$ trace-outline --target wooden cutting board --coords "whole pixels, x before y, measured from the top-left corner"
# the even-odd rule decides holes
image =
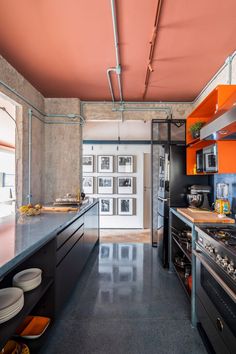
[[[219,218],[217,213],[208,211],[200,212],[199,213],[196,209],[195,213],[192,208],[191,210],[188,208],[177,208],[177,211],[194,223],[235,223],[235,220],[228,217],[220,218]]]
[[[55,206],[49,207],[49,206],[47,207],[42,207],[41,211],[44,212],[62,212],[77,211],[78,209],[78,207],[58,207],[60,206],[56,207]]]

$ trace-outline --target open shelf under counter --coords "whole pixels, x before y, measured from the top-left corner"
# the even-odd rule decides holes
[[[34,308],[53,283],[53,278],[51,277],[46,277],[42,279],[42,283],[36,288],[28,292],[24,292],[24,306],[22,310],[14,317],[6,322],[0,324],[0,350],[3,347],[9,338],[9,333],[14,333],[16,329],[21,323],[26,316],[30,314],[30,313]]]
[[[173,268],[176,274],[179,279],[182,286],[187,297],[190,302],[191,300],[191,292],[188,287],[187,287],[185,283],[185,279],[184,272],[177,268],[175,264],[173,262]]]
[[[178,241],[175,236],[172,235],[172,238],[177,245],[181,250],[190,262],[191,264],[192,260],[192,256],[191,252],[188,251],[187,248]]]

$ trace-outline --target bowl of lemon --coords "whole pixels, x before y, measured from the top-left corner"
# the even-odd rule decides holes
[[[30,204],[26,205],[22,205],[18,210],[19,211],[21,215],[31,216],[35,216],[40,214],[41,212],[42,206],[41,204],[37,204],[33,205],[34,204]]]

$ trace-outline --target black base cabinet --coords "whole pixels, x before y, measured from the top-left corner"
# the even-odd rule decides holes
[[[95,245],[99,240],[99,224],[98,201],[68,226],[59,233],[50,241],[26,259],[12,269],[4,278],[0,283],[0,288],[3,288],[12,286],[12,279],[15,274],[21,270],[33,267],[38,267],[42,269],[43,273],[43,280],[40,286],[33,290],[25,294],[25,303],[23,308],[19,314],[10,320],[0,325],[0,351],[8,340],[13,335],[15,330],[27,315],[39,315],[49,317],[54,320],[73,290],[79,279],[80,274],[88,259]],[[23,340],[30,348],[31,354],[36,353],[40,350],[47,335],[48,329],[43,336],[36,340]]]
[[[86,261],[91,252],[95,244],[98,242],[99,236],[98,229],[99,231],[99,222],[98,215],[99,213],[98,208],[99,204],[97,203],[94,207],[89,210],[88,211],[84,216],[84,247],[85,257]]]
[[[56,268],[56,313],[58,313],[61,309],[71,293],[88,258],[99,238],[98,204],[96,204],[81,217],[78,219],[76,231],[71,235],[67,234],[67,238],[62,245],[60,241],[60,246],[57,250],[57,260],[58,262]]]

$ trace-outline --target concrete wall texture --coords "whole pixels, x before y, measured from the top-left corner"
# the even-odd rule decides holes
[[[46,125],[34,118],[32,124],[32,177],[31,181],[32,185],[33,202],[51,202],[57,197],[70,192],[75,193],[81,185],[81,178],[82,172],[81,165],[82,143],[82,128],[78,125]],[[4,82],[25,97],[34,105],[43,112],[58,114],[79,113],[83,114],[87,121],[112,120],[121,120],[122,116],[124,120],[150,120],[156,118],[166,118],[168,113],[164,111],[153,110],[153,108],[171,108],[172,118],[186,118],[195,106],[199,104],[214,87],[219,84],[227,84],[229,76],[228,66],[225,67],[195,102],[151,103],[137,103],[135,102],[125,103],[125,107],[130,109],[135,108],[146,108],[141,111],[134,110],[121,113],[113,110],[113,104],[110,102],[82,102],[77,98],[46,98],[39,92],[0,55],[0,80]],[[16,105],[16,112],[19,135],[16,139],[17,198],[18,204],[27,203],[28,187],[28,112],[30,106],[24,102],[13,93],[0,84],[0,92],[9,97]],[[236,57],[232,62],[232,83],[236,84]],[[119,108],[118,103],[115,108]]]
[[[44,170],[45,172],[43,178],[43,199],[45,203],[52,202],[55,198],[64,196],[67,193],[77,193],[78,189],[81,188],[81,160],[80,156],[82,151],[82,131],[81,126],[72,124],[55,124],[46,126],[44,138]],[[79,100],[74,98],[70,99],[50,99],[45,99],[45,113],[52,114],[56,112],[59,114],[80,113],[80,104]],[[57,117],[53,119],[60,121]]]
[[[53,125],[45,124],[33,116],[32,123],[32,168],[31,183],[32,203],[40,202],[44,203],[51,202],[57,197],[69,192],[76,193],[81,182],[81,162],[82,138],[81,128],[78,124],[68,125],[63,124]],[[30,106],[1,84],[0,85],[0,92],[10,98],[16,106],[16,116],[18,131],[16,139],[16,175],[17,205],[25,204],[27,202],[29,179],[29,150],[28,113]],[[0,80],[14,89],[23,96],[41,111],[50,114],[67,114],[69,113],[80,114],[80,103],[79,99],[46,99],[26,80],[0,55]],[[61,123],[65,122],[65,118],[53,118]],[[36,114],[41,118],[44,118],[37,112]]]

